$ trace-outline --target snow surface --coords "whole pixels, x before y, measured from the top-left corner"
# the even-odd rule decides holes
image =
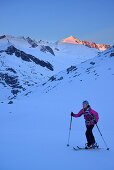
[[[114,131],[113,133],[114,125],[113,121],[114,117],[113,109],[114,93],[114,57],[109,55],[113,51],[113,47],[98,56],[76,66],[79,69],[70,71],[67,75],[67,71],[63,71],[56,75],[55,76],[59,78],[63,76],[62,81],[48,81],[43,87],[34,87],[32,94],[27,97],[17,97],[13,104],[9,105],[5,103],[0,104],[1,111],[0,116],[0,165],[0,170],[48,170],[46,169],[53,170],[73,170],[77,169],[84,170],[113,170],[114,168]],[[85,133],[86,128],[83,117],[79,118],[73,118],[70,140],[70,146],[67,147],[71,111],[77,113],[82,107],[82,100],[88,100],[92,108],[98,112],[100,117],[98,125],[110,150],[108,152],[106,149],[96,150],[75,151],[71,148],[78,145],[83,147],[86,142]],[[94,134],[97,142],[101,147],[105,148],[103,141],[96,127],[94,127]],[[90,62],[95,62],[95,64],[91,66]]]
[[[0,52],[0,72],[7,74],[10,76],[18,76],[18,80],[20,85],[25,89],[24,91],[19,89],[20,92],[18,94],[26,95],[29,93],[31,93],[32,89],[36,88],[38,86],[42,85],[42,82],[44,82],[48,81],[49,77],[53,76],[55,74],[59,74],[57,73],[66,69],[72,65],[80,64],[82,62],[92,58],[97,55],[100,51],[96,49],[92,48],[89,48],[83,45],[73,44],[63,43],[59,42],[53,43],[46,43],[42,44],[38,43],[38,45],[36,48],[32,48],[30,44],[28,42],[24,37],[15,37],[7,35],[6,38],[0,39],[0,51],[5,50],[9,47],[13,46],[19,50],[20,50],[27,54],[32,55],[40,60],[43,60],[44,62],[48,62],[52,65],[54,70],[52,71],[33,62],[30,62],[24,61],[19,57],[15,56],[15,54],[11,55],[9,55],[4,52]],[[4,88],[3,84],[0,84],[1,93],[0,97],[0,101],[4,101],[8,99],[10,99],[9,100],[13,98],[13,94],[11,93],[12,87],[9,86],[5,84],[6,87]],[[44,52],[41,51],[42,45],[47,46],[49,46],[53,51],[55,55],[55,56],[51,54],[52,53],[46,51]],[[17,73],[13,73],[7,70],[7,68],[11,68],[15,70],[16,72]]]

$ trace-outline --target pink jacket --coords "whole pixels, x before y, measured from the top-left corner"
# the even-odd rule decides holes
[[[97,123],[99,118],[99,117],[97,112],[91,109],[91,107],[89,107],[89,113],[87,113],[83,110],[85,109],[81,109],[78,114],[73,114],[73,117],[79,117],[83,115],[84,115],[85,123],[87,125],[94,125],[95,124],[94,121],[94,119]]]

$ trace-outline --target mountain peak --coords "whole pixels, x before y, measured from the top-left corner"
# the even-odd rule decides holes
[[[77,44],[81,44],[81,41],[77,39],[71,35],[71,36],[67,38],[62,40],[63,43],[70,43]]]
[[[78,44],[85,45],[91,48],[95,48],[99,50],[103,51],[110,47],[111,47],[111,45],[99,44],[97,44],[93,42],[92,43],[88,41],[82,41],[78,39],[74,38],[76,37],[71,36],[67,38],[62,40],[61,42],[65,43]]]
[[[77,39],[71,35],[71,36],[67,38],[71,39]]]

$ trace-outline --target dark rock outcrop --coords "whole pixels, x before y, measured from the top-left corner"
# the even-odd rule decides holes
[[[33,47],[31,48],[36,48],[38,46],[37,43],[36,44],[34,40],[33,40],[29,37],[25,39],[29,42],[28,43]]]
[[[8,105],[9,104],[13,104],[13,101],[9,101]]]
[[[0,39],[2,39],[6,37],[6,35],[2,35],[4,36],[0,36]]]
[[[55,56],[55,55],[51,47],[42,45],[40,50],[43,52],[48,52]]]
[[[110,57],[113,57],[114,55],[114,53],[112,53],[111,52]]]
[[[13,46],[10,46],[5,50],[0,51],[0,53],[5,52],[9,55],[11,55],[16,54],[14,55],[20,58],[25,61],[30,62],[34,62],[34,63],[43,67],[47,67],[46,68],[52,71],[54,70],[52,65],[48,62],[42,61],[44,60],[39,60],[39,59],[29,54],[27,54],[24,52],[18,49]]]
[[[4,82],[9,86],[13,88],[17,88],[22,89],[24,88],[19,84],[18,77],[19,76],[10,76],[6,73],[1,73],[0,71],[0,83]]]
[[[56,80],[56,77],[52,76],[53,77],[50,77],[49,81],[53,81]]]
[[[67,74],[68,74],[72,71],[73,71],[77,70],[76,66],[72,66],[68,68],[67,69]]]
[[[6,68],[6,71],[9,71],[14,73],[15,75],[16,73],[16,71],[12,68]]]
[[[91,65],[94,65],[96,63],[94,62],[90,62]]]

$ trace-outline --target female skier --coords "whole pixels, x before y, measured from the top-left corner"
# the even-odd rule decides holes
[[[98,147],[96,141],[95,143],[95,139],[93,135],[92,130],[94,126],[98,121],[99,117],[97,112],[91,109],[91,108],[88,101],[84,101],[83,104],[83,110],[82,108],[78,114],[73,114],[75,113],[71,112],[71,116],[76,117],[76,118],[81,116],[84,115],[85,122],[86,126],[87,130],[86,128],[86,133],[85,133],[86,135],[87,143],[85,147],[87,149],[91,148],[95,148]]]

